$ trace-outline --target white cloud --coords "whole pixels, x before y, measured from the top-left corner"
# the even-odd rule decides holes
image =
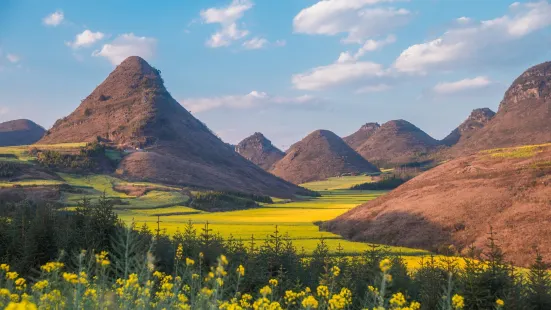
[[[62,22],[64,19],[64,13],[61,11],[59,10],[43,18],[43,23],[48,26],[53,26],[53,27],[57,26],[62,23]]]
[[[471,22],[471,18],[463,16],[464,17],[460,17],[456,19],[457,23],[464,24],[470,23]]]
[[[237,25],[237,21],[243,17],[244,13],[253,7],[253,3],[248,0],[233,0],[227,7],[215,8],[210,8],[199,13],[204,23],[211,24],[221,24],[221,29],[213,34],[206,43],[207,46],[215,48],[231,45],[232,42],[243,38],[249,34],[249,31],[245,29],[241,30]]]
[[[392,0],[322,0],[309,7],[304,9],[297,14],[293,21],[294,31],[300,33],[308,34],[327,35],[331,36],[343,33],[348,35],[343,41],[347,43],[356,43],[360,44],[370,37],[384,35],[399,26],[406,24],[411,17],[411,13],[407,9],[385,8],[380,7],[374,8],[368,8],[367,6],[379,3],[388,2],[392,2]]]
[[[362,93],[366,93],[381,92],[386,91],[392,88],[392,87],[386,84],[378,84],[374,85],[370,85],[363,87],[360,88],[356,90],[356,93],[360,94]]]
[[[286,40],[276,40],[274,43],[275,46],[281,47],[286,46],[286,42],[287,44]]]
[[[317,67],[305,73],[293,75],[292,82],[295,88],[303,90],[318,90],[365,79],[385,76],[388,72],[384,69],[382,65],[376,63],[364,61],[356,62],[337,62],[326,66]]]
[[[370,39],[365,42],[362,47],[359,48],[357,52],[353,55],[348,51],[341,53],[339,57],[337,62],[341,63],[357,61],[360,58],[365,55],[365,53],[377,50],[382,48],[385,46],[396,42],[396,37],[393,35],[389,35],[384,39],[379,41]]]
[[[246,41],[242,44],[244,48],[249,49],[260,49],[266,46],[269,42],[264,38],[256,37]]]
[[[551,4],[546,1],[539,2],[518,4],[511,5],[509,14],[501,17],[476,23],[470,23],[465,26],[451,29],[438,38],[425,43],[413,45],[404,50],[396,60],[394,66],[398,71],[414,73],[425,73],[432,69],[446,70],[463,66],[467,63],[477,63],[494,62],[500,58],[507,59],[510,55],[527,51],[530,47],[523,48],[523,44],[511,45],[526,36],[551,25]]]
[[[81,33],[76,35],[74,42],[66,42],[67,45],[72,47],[76,49],[82,47],[88,47],[101,40],[106,36],[103,33],[99,32],[93,32],[89,30],[85,30]]]
[[[156,38],[135,36],[132,32],[127,34],[123,34],[119,36],[110,43],[103,45],[102,49],[94,51],[92,55],[95,56],[101,56],[107,58],[113,65],[117,65],[130,56],[139,56],[149,61],[155,55],[157,42]]]
[[[2,116],[7,115],[10,111],[11,110],[7,107],[0,106],[0,116]]]
[[[7,53],[6,58],[12,63],[16,63],[20,61],[20,57],[18,55],[14,54]]]
[[[466,91],[488,87],[492,84],[492,81],[488,78],[484,76],[480,76],[473,78],[469,79],[469,78],[453,82],[445,82],[439,83],[432,88],[434,93],[443,95],[446,94],[451,94]]]
[[[193,113],[197,113],[219,108],[240,109],[245,109],[269,105],[269,106],[278,105],[295,105],[314,104],[323,101],[318,98],[309,95],[305,95],[294,97],[287,97],[271,96],[264,92],[252,91],[245,95],[232,95],[216,97],[198,98],[191,98],[182,100],[182,105]]]

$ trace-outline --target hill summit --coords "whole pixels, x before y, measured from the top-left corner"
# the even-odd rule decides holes
[[[366,159],[380,166],[388,165],[405,164],[423,160],[424,156],[435,149],[439,146],[439,142],[414,125],[407,121],[403,120],[394,120],[385,123],[378,128],[363,144],[356,148],[357,152]]]
[[[159,70],[152,67],[140,57],[132,56],[123,61],[81,104],[75,111],[65,118],[58,120],[39,143],[46,144],[93,141],[97,139],[106,141],[126,150],[129,154],[124,157],[117,170],[118,174],[129,179],[143,180],[220,190],[242,191],[282,197],[291,197],[296,194],[309,194],[306,190],[284,181],[266,172],[237,154],[233,149],[218,138],[200,121],[194,117],[174,99],[166,89]]]
[[[453,151],[460,154],[486,149],[532,144],[539,144],[551,142],[551,62],[546,62],[530,68],[520,75],[507,90],[496,114],[482,129],[475,131],[469,139],[460,141],[454,146]]]
[[[377,123],[367,123],[361,126],[359,130],[352,134],[343,138],[343,139],[351,148],[356,149],[366,142],[381,126]]]
[[[459,126],[455,129],[447,136],[441,141],[444,145],[451,146],[456,144],[461,140],[469,139],[473,134],[475,132],[482,128],[497,114],[488,108],[481,108],[473,110],[467,119]]]
[[[344,174],[353,174],[379,172],[379,169],[363,158],[351,148],[339,137],[331,131],[323,130],[316,130],[300,141],[292,145],[287,152],[285,157],[275,164],[271,172],[277,176],[296,184],[325,179],[331,177],[340,176]]]
[[[14,120],[0,123],[0,146],[8,146],[25,145],[32,144],[39,140],[45,134],[45,129],[32,121],[25,119]]]
[[[257,132],[243,140],[235,147],[236,152],[265,170],[269,170],[274,164],[285,156],[285,153],[280,150],[271,143],[262,133]]]

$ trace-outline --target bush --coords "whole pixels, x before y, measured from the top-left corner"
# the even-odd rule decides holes
[[[239,197],[225,193],[221,192],[203,192],[195,194],[190,203],[189,204],[190,207],[195,209],[212,212],[226,211],[241,210],[246,209],[257,208],[261,206],[252,199]]]
[[[375,182],[368,182],[352,186],[350,189],[353,190],[391,190],[396,188],[408,181],[408,179],[405,179],[394,176],[387,178],[383,178],[382,180]]]
[[[13,177],[19,173],[21,169],[20,166],[12,162],[0,161],[0,177],[5,178]]]

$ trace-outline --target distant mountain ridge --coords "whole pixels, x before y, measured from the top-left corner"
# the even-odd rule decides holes
[[[285,157],[277,162],[271,170],[273,174],[296,184],[301,184],[307,182],[321,180],[345,174],[355,174],[379,172],[379,169],[358,154],[351,148],[339,137],[331,131],[323,130],[316,130],[300,141],[292,145],[286,153]]]
[[[376,123],[367,123],[361,126],[359,130],[348,136],[342,138],[351,148],[356,149],[360,147],[368,139],[380,128],[380,124]]]
[[[262,133],[257,132],[243,140],[235,146],[235,151],[244,157],[265,170],[269,170],[274,164],[285,156],[285,153],[280,150],[271,143]]]
[[[0,123],[0,146],[12,146],[33,144],[42,138],[45,132],[46,132],[44,128],[38,125],[31,120],[23,119],[14,120]]]
[[[464,141],[469,138],[477,131],[487,125],[490,120],[497,114],[488,108],[481,108],[473,110],[467,119],[447,136],[441,141],[445,145],[450,146],[454,145],[460,141]]]
[[[279,197],[292,197],[296,194],[309,195],[309,191],[271,175],[242,157],[217,137],[200,121],[194,117],[174,99],[166,89],[159,70],[152,67],[140,57],[132,56],[123,61],[80,105],[75,111],[65,118],[58,120],[39,143],[46,144],[93,141],[98,139],[107,141],[121,148],[134,149],[138,148],[144,151],[134,151],[124,157],[117,170],[117,174],[128,179],[137,180],[144,180],[210,189],[240,191]]]

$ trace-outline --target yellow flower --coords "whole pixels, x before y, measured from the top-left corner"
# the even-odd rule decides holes
[[[374,294],[374,295],[378,295],[379,293],[378,288],[376,288],[370,285],[369,287],[368,285],[368,290]]]
[[[328,287],[326,286],[321,285],[317,287],[317,293],[319,297],[328,298],[330,293]]]
[[[225,255],[221,255],[220,257],[220,261],[222,265],[228,265],[229,262],[228,261]]]
[[[177,248],[176,253],[176,257],[175,255],[176,260],[181,260],[183,257],[183,245],[180,243]]]
[[[267,297],[265,296],[272,294],[272,288],[271,290],[270,286],[266,286],[261,289],[260,288],[260,293],[263,297]]]
[[[382,260],[381,261],[379,265],[381,271],[385,273],[391,268],[392,264],[391,260],[387,258]]]
[[[335,266],[334,265],[331,269],[331,272],[334,277],[338,277],[339,276],[341,271],[339,267]]]
[[[318,301],[311,295],[307,297],[302,301],[302,305],[304,308],[311,309],[316,309],[318,306]]]
[[[15,285],[18,286],[23,286],[26,282],[27,281],[23,278],[19,278],[15,281]]]
[[[32,287],[33,290],[36,291],[40,291],[46,288],[49,284],[48,280],[43,280],[35,283]]]
[[[201,259],[205,257],[204,256],[203,252],[201,252],[200,251],[199,256]]]
[[[84,296],[90,298],[95,299],[97,296],[97,290],[95,289],[89,288],[84,292]]]
[[[186,265],[189,266],[193,266],[195,263],[195,261],[189,258],[186,258]]]
[[[240,264],[236,271],[242,278],[245,274],[245,268],[241,265]]]
[[[19,302],[20,300],[20,296],[17,294],[11,294],[10,297],[10,301],[13,302]]]
[[[10,280],[14,280],[18,278],[19,274],[16,272],[7,272],[6,274],[6,278]]]
[[[241,300],[239,302],[240,306],[244,308],[250,308],[251,306],[251,304],[250,303],[253,298],[252,297],[250,294],[245,294],[241,296]]]
[[[216,279],[216,283],[217,283],[219,287],[222,287],[224,283],[223,279],[219,278]]]
[[[410,304],[409,308],[412,310],[419,310],[421,308],[421,304],[418,302],[414,301],[413,300]]]
[[[103,251],[98,254],[95,255],[96,261],[96,263],[102,267],[106,267],[111,264],[108,258],[108,253],[107,251]]]
[[[210,297],[212,294],[213,292],[214,291],[205,287],[204,286],[201,290],[201,293],[206,296]]]
[[[192,280],[196,280],[199,279],[200,275],[199,277],[199,274],[194,274],[196,273],[192,274]]]
[[[269,282],[270,285],[274,287],[277,287],[278,285],[278,280],[276,279],[270,279]]]
[[[399,292],[400,293],[393,294],[391,299],[390,300],[390,304],[394,306],[400,307],[406,304],[406,300],[404,295],[403,294]]]
[[[502,299],[497,299],[496,302],[496,306],[501,307],[503,307],[505,303],[504,302]]]
[[[70,273],[64,272],[62,275],[63,279],[67,282],[71,283],[72,284],[76,284],[80,281],[78,281],[78,276],[76,274],[72,273]]]
[[[9,303],[5,309],[6,310],[38,310],[37,305],[27,300],[22,300],[20,303],[12,302]]]
[[[384,277],[385,277],[385,281],[388,282],[392,282],[392,275],[388,274],[385,274]]]
[[[41,265],[41,270],[47,273],[49,273],[57,271],[64,267],[64,263],[58,262],[49,262],[42,266]]]
[[[159,278],[159,279],[164,277],[164,274],[162,272],[156,271],[153,273],[153,276]]]
[[[455,294],[452,298],[452,304],[453,308],[459,310],[464,308],[464,298],[461,296],[457,294]]]
[[[0,264],[0,271],[2,271],[9,272],[10,268],[10,266],[6,264]]]
[[[0,297],[4,296],[8,296],[10,295],[10,291],[7,289],[4,288],[0,289]]]

